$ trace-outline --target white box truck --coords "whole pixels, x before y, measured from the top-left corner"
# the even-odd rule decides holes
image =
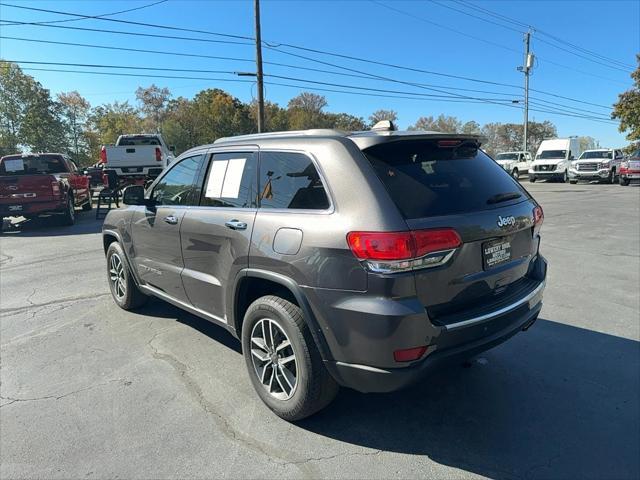
[[[530,183],[540,179],[551,180],[558,180],[565,183],[569,180],[569,171],[572,161],[579,157],[581,153],[580,142],[577,137],[570,137],[568,138],[562,138],[543,140],[540,145],[528,173]]]

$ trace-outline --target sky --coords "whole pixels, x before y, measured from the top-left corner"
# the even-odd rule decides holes
[[[619,147],[627,144],[616,122],[593,120],[610,117],[610,106],[633,84],[629,75],[636,65],[635,55],[640,51],[640,1],[368,0],[301,1],[261,0],[262,38],[271,48],[263,49],[266,99],[286,106],[289,99],[304,90],[326,95],[329,112],[346,112],[366,118],[377,109],[397,110],[399,127],[406,128],[422,116],[453,115],[464,121],[521,123],[524,75],[516,69],[523,63],[523,31],[532,26],[531,51],[537,57],[530,79],[530,121],[551,120],[558,128],[559,136],[593,136],[603,146]],[[135,88],[152,84],[169,88],[174,96],[190,97],[204,88],[222,88],[246,103],[257,95],[252,77],[239,77],[232,72],[255,72],[255,47],[250,41],[211,34],[216,33],[246,37],[254,36],[253,0],[170,0],[107,18],[202,30],[209,33],[194,33],[90,19],[50,24],[67,27],[111,30],[206,39],[202,41],[137,36],[30,25],[0,25],[0,36],[107,46],[117,49],[102,49],[0,38],[0,58],[13,61],[52,62],[157,68],[149,70],[19,64],[54,94],[75,89],[94,105],[125,100],[135,103]],[[126,1],[114,0],[36,1],[0,0],[0,21],[37,22],[67,20],[78,17],[14,8],[15,5],[94,16],[149,5],[155,0]],[[30,70],[36,68],[127,73],[146,77],[100,75]],[[117,48],[141,49],[229,58],[219,59],[123,51]],[[293,48],[285,44],[355,57],[350,59]],[[362,62],[358,58],[415,69],[409,70]],[[341,73],[335,74],[294,68],[290,65]],[[238,43],[218,43],[211,40],[233,41]],[[215,72],[186,72],[190,69]],[[195,77],[199,79],[158,77]]]

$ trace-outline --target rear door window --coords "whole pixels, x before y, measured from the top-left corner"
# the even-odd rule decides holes
[[[405,218],[409,219],[465,213],[499,207],[520,202],[529,198],[525,190],[502,168],[472,143],[465,143],[454,147],[440,147],[437,140],[420,141],[392,142],[371,147],[363,152],[368,159],[393,200]]]
[[[217,153],[213,155],[207,174],[201,199],[201,206],[222,207],[251,208],[257,207],[257,158],[254,152]]]
[[[261,208],[320,210],[328,209],[330,205],[326,191],[319,174],[311,159],[302,153],[288,152],[260,152],[260,169],[259,196]]]

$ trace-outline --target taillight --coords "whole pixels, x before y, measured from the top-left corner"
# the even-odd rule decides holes
[[[446,262],[450,257],[455,249],[463,243],[455,230],[447,228],[399,232],[350,232],[347,236],[347,242],[354,255],[370,270],[379,273],[390,273],[440,265]]]
[[[398,350],[394,351],[393,355],[396,362],[408,362],[412,361],[417,360],[423,356],[426,352],[428,347],[426,346],[422,346],[413,348]]]
[[[533,210],[534,230],[534,234],[538,234],[540,230],[544,220],[544,214],[542,209],[540,206],[536,206]]]
[[[161,162],[162,160],[162,153],[160,148],[158,147],[156,147],[155,150],[155,155],[156,161]]]
[[[100,162],[98,163],[105,164],[107,163],[107,154],[105,146],[102,146],[100,153]]]
[[[52,196],[55,198],[59,198],[60,196],[60,187],[58,181],[53,181],[51,182]]]

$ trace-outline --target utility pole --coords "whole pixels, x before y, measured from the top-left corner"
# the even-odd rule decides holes
[[[529,79],[530,71],[533,67],[534,56],[530,52],[530,40],[531,32],[529,31],[525,33],[524,41],[525,45],[524,66],[518,68],[525,74],[524,93],[524,113],[523,136],[523,151],[528,151],[528,118],[529,96]]]
[[[259,0],[254,0],[255,12],[255,29],[256,51],[256,68],[257,90],[258,114],[257,122],[258,126],[258,132],[262,133],[265,127],[264,106],[263,68],[262,63],[261,35],[260,14],[260,9]]]

